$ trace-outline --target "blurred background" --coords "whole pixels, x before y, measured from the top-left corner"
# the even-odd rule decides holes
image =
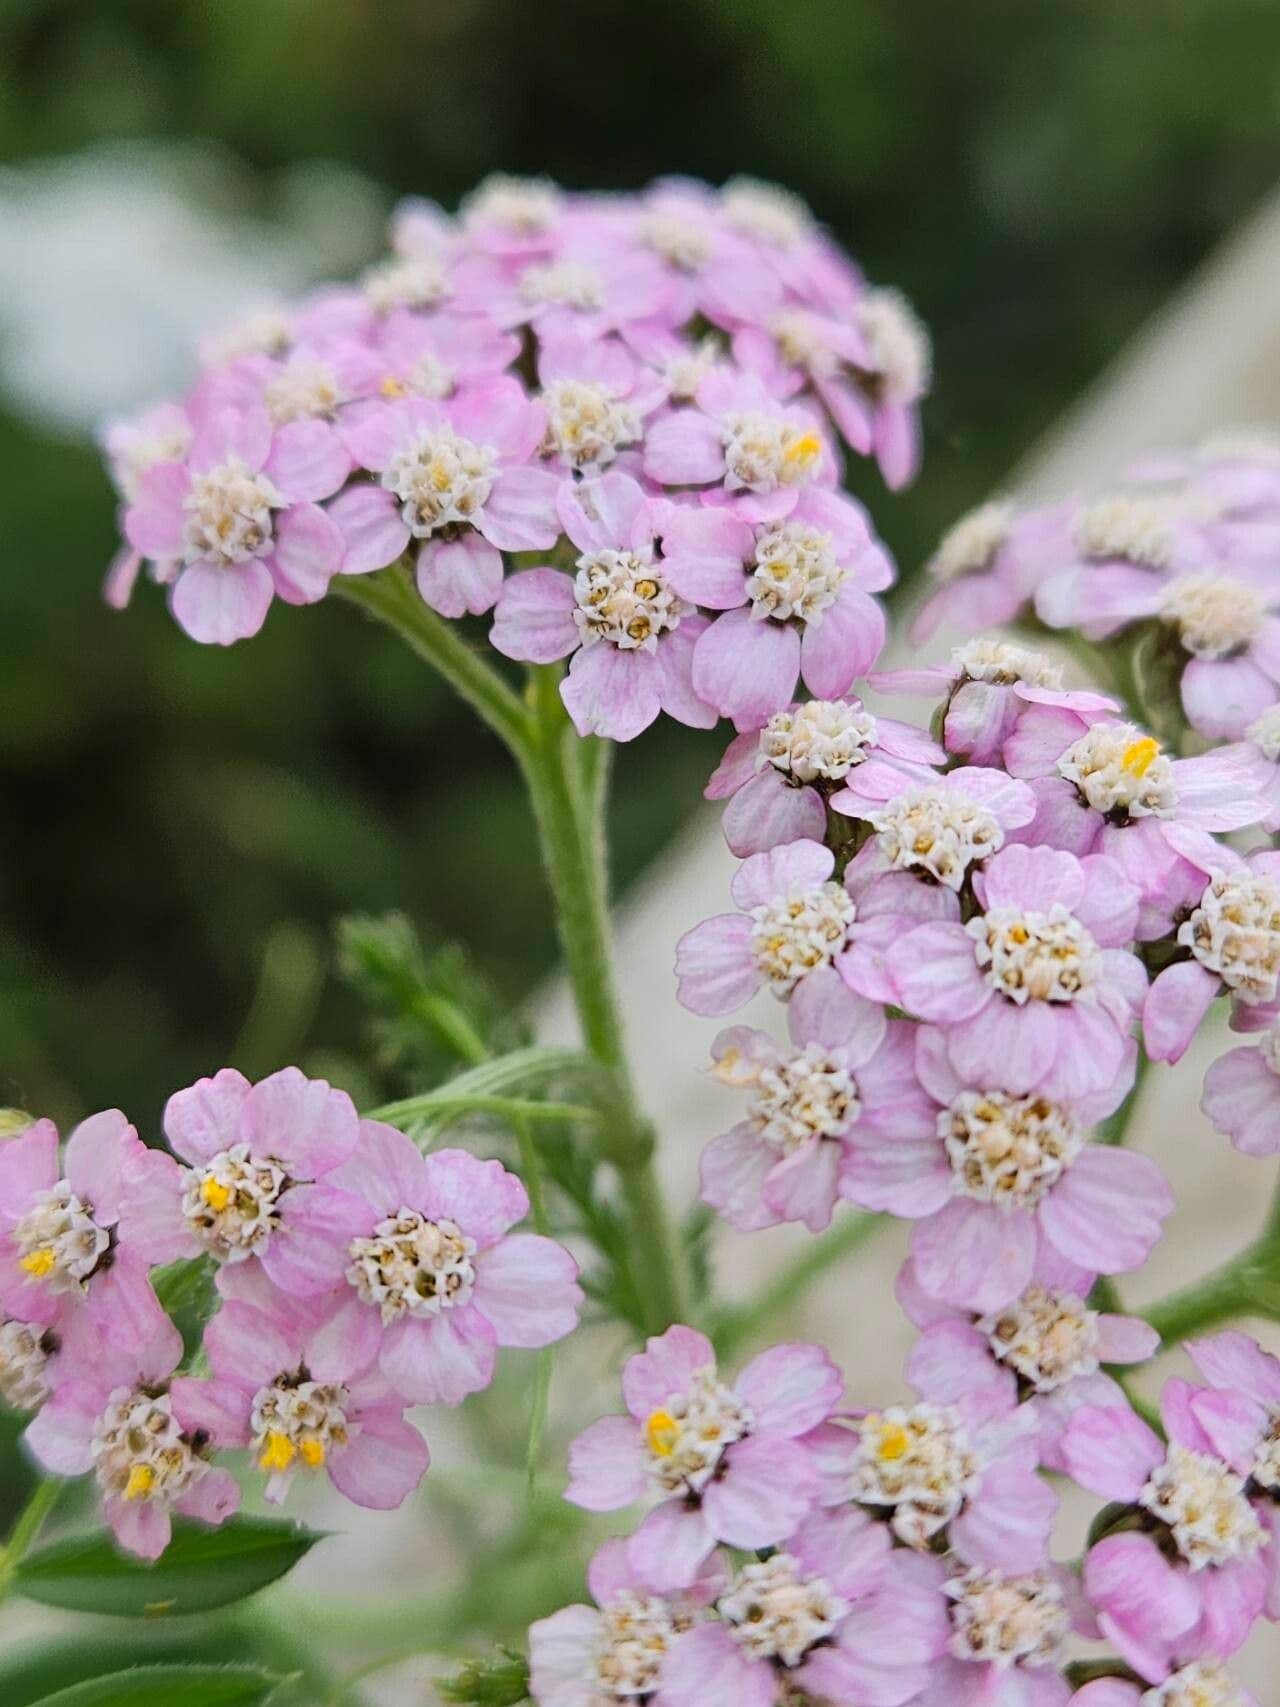
[[[0,1100],[68,1119],[116,1103],[153,1128],[166,1092],[233,1056],[251,1073],[291,1057],[359,1086],[359,1009],[332,969],[332,920],[348,911],[404,907],[421,928],[465,937],[505,998],[519,996],[551,962],[551,932],[527,822],[503,757],[398,649],[337,603],[273,614],[263,637],[224,653],[184,641],[150,588],[123,617],[103,608],[97,590],[116,537],[112,501],[91,437],[100,417],[185,385],[195,334],[254,302],[373,259],[391,201],[410,190],[450,203],[491,169],[550,174],[573,186],[633,187],[665,171],[777,178],[805,196],[876,281],[900,284],[934,330],[937,377],[919,489],[892,499],[871,478],[861,485],[908,581],[943,525],[989,490],[1191,269],[1267,194],[1278,173],[1280,11],[1268,0],[970,0],[964,7],[897,0],[648,0],[561,0],[549,7],[504,0],[7,0],[0,9],[0,616]],[[635,879],[693,810],[717,740],[657,729],[628,756],[615,805],[620,880]]]

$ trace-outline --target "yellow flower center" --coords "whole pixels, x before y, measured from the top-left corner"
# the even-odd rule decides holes
[[[278,1431],[272,1431],[267,1434],[259,1459],[259,1467],[268,1471],[284,1471],[289,1468],[297,1454],[297,1448],[286,1434]]]
[[[905,1456],[910,1447],[911,1438],[907,1429],[898,1423],[885,1423],[879,1427],[876,1445],[876,1453],[879,1460],[888,1462],[895,1461]]]
[[[1149,735],[1132,742],[1124,751],[1121,760],[1123,770],[1138,778],[1144,777],[1161,752],[1159,743]]]
[[[146,1497],[151,1491],[155,1481],[155,1471],[147,1464],[136,1464],[130,1470],[124,1490],[124,1499],[135,1501]]]
[[[812,431],[795,438],[784,450],[784,460],[791,465],[801,468],[807,468],[820,457],[822,448],[820,437]]]
[[[214,1177],[209,1175],[202,1182],[200,1188],[201,1200],[216,1212],[220,1212],[226,1209],[231,1200],[232,1194],[231,1188]]]
[[[323,1465],[326,1459],[326,1449],[324,1444],[319,1438],[304,1438],[300,1443],[299,1450],[304,1461],[310,1468],[317,1468]]]
[[[663,1457],[671,1456],[679,1440],[680,1430],[679,1424],[669,1411],[661,1408],[651,1413],[645,1424],[646,1440],[651,1450],[657,1455]]]
[[[381,381],[379,387],[380,394],[385,398],[393,400],[402,398],[408,394],[408,387],[399,378],[392,374],[388,374]]]
[[[33,1251],[21,1259],[20,1266],[25,1272],[36,1278],[44,1278],[52,1271],[56,1262],[56,1254],[52,1247],[45,1246]]]

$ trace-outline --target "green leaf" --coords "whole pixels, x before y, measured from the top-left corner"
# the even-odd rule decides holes
[[[175,1521],[172,1543],[159,1560],[149,1564],[123,1554],[102,1534],[68,1539],[31,1554],[19,1566],[14,1583],[15,1592],[35,1601],[69,1610],[129,1617],[164,1617],[203,1612],[244,1599],[286,1574],[322,1536],[285,1522],[239,1517],[216,1529]]]
[[[437,1681],[436,1688],[442,1700],[460,1707],[514,1707],[528,1700],[529,1668],[524,1656],[509,1648],[503,1647],[499,1651],[501,1658],[467,1661],[452,1677]]]
[[[35,1707],[172,1707],[179,1701],[182,1707],[259,1707],[283,1679],[253,1666],[158,1665],[133,1668],[81,1683],[43,1698]]]

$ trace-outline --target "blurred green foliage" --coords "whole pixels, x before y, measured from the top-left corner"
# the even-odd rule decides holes
[[[857,484],[909,573],[949,517],[979,497],[1277,175],[1280,13],[1273,0],[827,0],[553,0],[91,0],[0,2],[0,153],[10,161],[71,152],[106,137],[211,137],[248,163],[267,207],[274,171],[314,157],[347,162],[389,186],[451,201],[489,170],[547,171],[573,185],[629,186],[674,169],[719,179],[742,170],[786,182],[806,197],[878,280],[900,283],[935,329],[939,384],[926,416],[927,466],[920,490],[892,501],[861,472]],[[113,546],[112,503],[94,451],[0,416],[0,635],[0,1100],[65,1118],[115,1102],[153,1129],[166,1092],[235,1055],[257,1071],[290,1054],[357,1082],[355,997],[327,973],[334,914],[399,907],[435,934],[466,937],[505,997],[520,993],[549,961],[553,939],[527,818],[502,755],[413,662],[342,606],[275,612],[264,636],[225,655],[181,639],[153,594],[122,618],[98,604],[98,578]],[[681,730],[646,736],[622,763],[614,826],[623,881],[655,856],[693,805],[717,741]]]

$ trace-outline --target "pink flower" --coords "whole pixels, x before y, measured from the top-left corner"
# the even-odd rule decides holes
[[[131,418],[113,418],[105,423],[99,436],[107,460],[109,473],[118,493],[126,503],[135,502],[139,496],[142,478],[150,468],[161,462],[185,460],[195,432],[188,410],[176,403],[160,403]]]
[[[265,1499],[282,1503],[295,1477],[324,1468],[337,1491],[362,1507],[393,1510],[417,1487],[430,1462],[426,1442],[404,1418],[405,1401],[390,1388],[382,1374],[352,1359],[352,1346],[337,1339],[332,1329],[344,1302],[341,1294],[304,1306],[273,1292],[261,1281],[255,1304],[234,1297],[205,1328],[203,1344],[213,1374],[210,1379],[177,1378],[171,1390],[188,1428],[194,1423],[223,1446],[248,1447],[256,1467],[266,1475]]]
[[[154,462],[140,477],[137,497],[124,514],[125,533],[133,549],[156,564],[159,578],[172,581],[171,606],[178,623],[196,640],[225,645],[258,633],[274,595],[297,605],[319,600],[343,562],[342,538],[333,522],[314,500],[329,497],[341,484],[351,463],[324,422],[300,419],[275,428],[265,409],[222,408],[199,420],[188,458]]]
[[[481,320],[462,314],[439,314],[426,318],[409,310],[397,310],[388,315],[380,329],[375,349],[365,358],[378,379],[365,389],[390,399],[404,395],[446,400],[467,389],[484,386],[499,378],[519,355],[519,340],[515,334],[496,331]]]
[[[1229,1136],[1234,1146],[1244,1154],[1258,1157],[1275,1155],[1280,1149],[1280,1020],[1273,1020],[1257,1046],[1232,1049],[1215,1061],[1206,1073],[1200,1106],[1217,1130]]]
[[[1058,542],[1067,512],[1066,506],[1047,506],[1020,514],[1011,502],[999,499],[986,502],[961,517],[945,534],[924,568],[937,587],[915,614],[909,632],[913,644],[923,644],[943,625],[971,634],[1004,626],[1026,608],[1044,567],[1045,550]]]
[[[1032,1281],[1016,1299],[1000,1309],[981,1314],[933,1297],[923,1288],[910,1261],[898,1276],[897,1297],[909,1317],[924,1330],[910,1356],[906,1372],[914,1387],[926,1398],[948,1404],[971,1392],[998,1392],[1006,1405],[1020,1403],[1032,1410],[1037,1423],[1039,1461],[1051,1470],[1065,1471],[1060,1442],[1071,1417],[1083,1405],[1127,1405],[1125,1393],[1101,1366],[1143,1362],[1156,1354],[1159,1336],[1142,1320],[1089,1309],[1087,1302],[1097,1274],[1068,1262],[1044,1242],[1036,1255]]]
[[[60,1163],[57,1128],[43,1119],[4,1144],[0,1181],[0,1306],[3,1316],[29,1326],[50,1330],[58,1341],[70,1337],[86,1352],[94,1344],[74,1318],[84,1312],[93,1330],[112,1346],[127,1348],[154,1340],[165,1354],[180,1351],[181,1339],[159,1305],[149,1281],[149,1265],[122,1225],[123,1182],[131,1166],[148,1153],[122,1112],[110,1109],[81,1122],[70,1134]]]
[[[1249,748],[1256,757],[1256,771],[1257,783],[1267,809],[1261,827],[1270,835],[1280,829],[1280,702],[1268,707],[1246,730],[1246,740]]]
[[[427,603],[447,617],[490,610],[503,582],[502,552],[550,548],[560,533],[555,511],[556,475],[529,464],[542,442],[546,417],[540,405],[530,402],[516,379],[501,378],[463,392],[447,403],[415,398],[360,405],[343,429],[347,444],[360,465],[379,475],[379,483],[350,486],[329,510],[346,540],[345,573],[366,573],[394,561],[417,540],[417,587]]]
[[[570,1447],[568,1501],[593,1512],[629,1507],[651,1489],[661,1498],[629,1542],[629,1564],[657,1587],[667,1589],[692,1585],[717,1543],[753,1549],[781,1544],[808,1512],[819,1483],[804,1437],[830,1417],[843,1389],[842,1376],[819,1346],[796,1344],[776,1346],[750,1362],[731,1387],[717,1379],[714,1349],[702,1333],[676,1325],[628,1360],[623,1372],[623,1395],[630,1415],[605,1417],[580,1434]]]
[[[59,1310],[54,1322],[8,1314],[0,1307],[0,1404],[19,1414],[34,1414],[62,1384],[99,1360],[103,1354],[99,1336],[88,1309],[70,1308]]]
[[[633,479],[614,471],[596,480],[562,487],[558,505],[562,526],[579,553],[575,578],[548,565],[521,572],[503,583],[490,638],[502,654],[528,662],[547,663],[571,655],[570,669],[561,683],[561,695],[579,732],[629,741],[652,723],[661,709],[691,727],[711,728],[717,713],[695,695],[691,677],[695,642],[707,628],[707,620],[674,594],[664,558],[657,552],[661,516]]]
[[[613,467],[640,478],[642,463],[639,447],[650,415],[666,400],[668,388],[663,378],[642,365],[618,338],[607,338],[595,341],[567,340],[541,346],[537,363],[541,387],[538,400],[546,415],[546,433],[541,450],[572,472],[589,476]]]
[[[983,765],[1002,763],[1005,743],[1015,734],[1027,709],[1043,705],[1075,715],[1080,734],[1097,718],[1120,710],[1116,701],[1091,690],[1063,690],[1061,669],[1038,651],[1001,639],[977,638],[953,650],[950,664],[872,673],[869,684],[879,692],[900,693],[943,699],[943,740],[947,751]]]
[[[911,1245],[915,1278],[928,1296],[977,1313],[1001,1312],[1027,1291],[1040,1263],[1063,1261],[1094,1273],[1130,1272],[1144,1264],[1173,1206],[1173,1195],[1155,1162],[1131,1152],[1087,1143],[1087,1127],[1117,1107],[1131,1083],[1131,1068],[1123,1067],[1111,1085],[1066,1102],[1034,1086],[1021,1094],[999,1088],[1008,1077],[986,1060],[968,1074],[959,1071],[947,1036],[940,1028],[925,1026],[916,1038],[916,1072],[926,1099],[903,1096],[897,1133],[888,1139],[854,1130],[840,1173],[841,1193],[864,1207],[893,1213],[915,1221]]]
[[[333,1172],[351,1155],[357,1140],[358,1116],[347,1094],[288,1066],[253,1086],[236,1069],[226,1068],[169,1098],[164,1115],[164,1133],[181,1161],[158,1149],[135,1151],[126,1165],[121,1217],[124,1242],[157,1264],[207,1253],[222,1265],[260,1264],[272,1281],[290,1295],[305,1297],[324,1293],[340,1282],[346,1258],[346,1196],[332,1188]]]
[[[586,1580],[597,1607],[575,1604],[533,1624],[529,1629],[530,1691],[538,1707],[584,1707],[603,1703],[644,1701],[648,1707],[674,1707],[664,1684],[668,1657],[687,1630],[726,1587],[729,1575],[719,1554],[710,1555],[697,1578],[685,1589],[663,1594],[632,1566],[625,1541],[617,1538],[604,1542],[591,1558]]]
[[[727,1085],[751,1093],[747,1118],[705,1147],[700,1166],[702,1199],[745,1232],[787,1221],[802,1221],[814,1233],[828,1225],[838,1196],[841,1165],[854,1132],[865,1131],[890,1140],[899,1130],[902,1097],[920,1094],[914,1078],[914,1029],[903,1022],[886,1022],[882,1008],[851,993],[832,969],[820,969],[800,982],[787,1008],[792,1047],[781,1047],[764,1033],[739,1026],[721,1033],[713,1045],[714,1076]]]
[[[464,238],[480,251],[514,260],[549,251],[559,238],[567,218],[568,198],[552,181],[544,177],[523,178],[496,173],[489,176],[463,200],[458,213]]]
[[[769,1559],[746,1562],[716,1602],[714,1619],[699,1623],[677,1639],[664,1666],[662,1700],[671,1707],[701,1707],[712,1702],[734,1703],[734,1707],[785,1707],[800,1696],[840,1707],[861,1707],[873,1701],[886,1707],[917,1700],[948,1635],[942,1601],[934,1585],[915,1570],[918,1561],[892,1555],[886,1531],[855,1508],[811,1514]]]
[[[679,509],[668,520],[663,539],[672,583],[679,595],[718,614],[694,652],[694,680],[698,693],[742,730],[757,728],[794,699],[798,675],[816,697],[839,698],[875,663],[885,639],[885,614],[870,594],[885,589],[895,577],[892,564],[851,499],[810,488],[783,519],[750,525],[740,517],[717,508]]]
[[[646,435],[644,467],[649,478],[667,487],[705,487],[704,502],[723,507],[750,523],[776,522],[792,514],[802,493],[813,482],[829,487],[836,483],[837,465],[818,416],[803,406],[780,406],[757,376],[717,367],[698,386],[695,407],[678,409],[654,422]]]
[[[455,277],[459,300],[500,329],[529,325],[545,343],[566,339],[587,342],[618,332],[626,339],[634,327],[673,327],[681,323],[683,297],[655,256],[643,252],[621,253],[594,228],[580,220],[576,233],[566,230],[552,252],[516,261],[479,256],[460,262]]]
[[[845,811],[855,806],[862,816],[912,785],[930,782],[933,766],[945,763],[945,752],[924,732],[896,720],[872,716],[855,696],[842,699],[798,701],[772,714],[763,728],[746,730],[731,742],[703,793],[707,799],[729,799],[722,822],[727,843],[736,856],[744,857],[796,839],[823,840],[827,827],[827,804],[839,798]]]
[[[1062,1670],[1066,1660],[1066,1642],[1073,1630],[1089,1635],[1093,1627],[1076,1578],[1068,1568],[1055,1566],[1017,1573],[974,1567],[962,1569],[942,1559],[917,1560],[921,1576],[935,1579],[948,1605],[950,1624],[948,1651],[930,1668],[929,1685],[917,1701],[919,1707],[1066,1707],[1073,1696]]]
[[[973,889],[982,911],[964,923],[943,917],[889,941],[879,957],[854,949],[840,968],[853,987],[879,1000],[887,982],[906,1011],[942,1027],[954,1072],[970,1082],[1053,1098],[1078,1099],[1106,1091],[1133,1071],[1134,1046],[1129,1031],[1147,982],[1141,963],[1121,945],[1133,940],[1139,893],[1115,861],[1099,854],[1080,859],[1065,851],[1012,845],[995,854],[973,878]]]
[[[1155,1679],[1157,1687],[1146,1691],[1143,1685],[1118,1678],[1097,1679],[1087,1684],[1070,1697],[1070,1707],[1197,1707],[1206,1702],[1216,1707],[1259,1707],[1257,1699],[1232,1680],[1218,1661],[1211,1659],[1207,1661],[1198,1660]]]
[[[969,765],[940,776],[928,774],[921,783],[871,807],[849,789],[836,794],[831,801],[833,810],[868,820],[875,832],[846,867],[845,884],[864,919],[879,913],[959,919],[961,911],[959,892],[983,864],[995,856],[1013,834],[1032,822],[1036,799],[1028,786],[997,770]]]
[[[131,1353],[113,1349],[60,1387],[27,1429],[24,1439],[38,1462],[51,1474],[70,1477],[94,1472],[106,1519],[121,1547],[147,1560],[159,1557],[171,1539],[171,1512],[219,1526],[238,1509],[241,1494],[231,1473],[208,1463],[211,1450],[223,1443],[200,1415],[186,1411],[179,1383],[169,1380],[181,1354],[181,1340],[164,1337],[139,1340]]]
[[[821,1505],[834,1508],[852,1502],[882,1519],[897,1542],[920,1553],[949,1551],[965,1566],[1018,1574],[1037,1571],[1047,1563],[1047,1547],[1059,1503],[1056,1494],[1037,1473],[1035,1419],[991,1388],[962,1394],[954,1403],[897,1405],[829,1424],[818,1433],[813,1448],[822,1469]]]
[[[582,1298],[575,1259],[553,1240],[534,1234],[510,1234],[507,1230],[526,1216],[530,1207],[524,1185],[497,1161],[480,1160],[461,1150],[443,1149],[423,1157],[409,1138],[388,1125],[362,1120],[356,1153],[331,1178],[342,1193],[347,1290],[342,1305],[326,1330],[341,1368],[377,1362],[383,1376],[408,1402],[456,1404],[492,1381],[496,1346],[538,1348],[562,1338],[575,1327]]]
[[[671,178],[658,181],[641,197],[618,233],[619,242],[657,259],[679,305],[679,320],[685,323],[700,314],[721,327],[749,322],[762,323],[782,305],[783,282],[771,268],[759,264],[751,240],[725,220],[717,191],[694,180]]]
[[[1233,1026],[1250,1031],[1266,1028],[1274,1017],[1280,966],[1280,854],[1260,849],[1246,859],[1208,837],[1183,833],[1178,839],[1179,852],[1209,880],[1189,916],[1178,928],[1176,942],[1190,954],[1161,971],[1151,985],[1142,1013],[1146,1051],[1152,1060],[1174,1062],[1181,1058],[1215,996],[1228,991],[1233,1005]]]
[[[1121,1529],[1097,1542],[1085,1556],[1084,1583],[1102,1631],[1139,1675],[1160,1682],[1177,1663],[1205,1656],[1223,1658],[1239,1650],[1262,1613],[1274,1572],[1269,1523],[1262,1518],[1263,1500],[1250,1497],[1252,1473],[1267,1477],[1274,1447],[1259,1428],[1269,1431],[1270,1409],[1243,1393],[1216,1391],[1171,1378],[1162,1390],[1161,1415],[1169,1445],[1126,1407],[1083,1408],[1074,1415],[1061,1445],[1072,1478],[1099,1496],[1131,1506],[1142,1519],[1141,1531]],[[1226,1346],[1202,1342],[1207,1364],[1220,1370],[1249,1368],[1266,1383],[1274,1380],[1259,1351],[1241,1335],[1231,1335]]]
[[[682,936],[677,946],[676,963],[679,1001],[692,1012],[712,1016],[727,1013],[741,1006],[763,986],[783,1000],[810,974],[837,961],[854,930],[855,907],[841,884],[833,880],[834,854],[816,841],[799,840],[744,860],[732,881],[730,894],[741,911],[709,918]]]
[[[1203,872],[1179,852],[1182,831],[1228,832],[1255,824],[1264,816],[1264,767],[1252,749],[1242,745],[1192,758],[1171,760],[1155,739],[1132,723],[1102,720],[1081,731],[1077,717],[1065,708],[1030,706],[1004,745],[1005,762],[1013,774],[1031,780],[1037,803],[1036,818],[1024,839],[1068,849],[1078,854],[1103,853],[1115,859],[1142,894],[1137,934],[1141,941],[1163,937],[1178,912],[1193,905],[1203,886]]]

